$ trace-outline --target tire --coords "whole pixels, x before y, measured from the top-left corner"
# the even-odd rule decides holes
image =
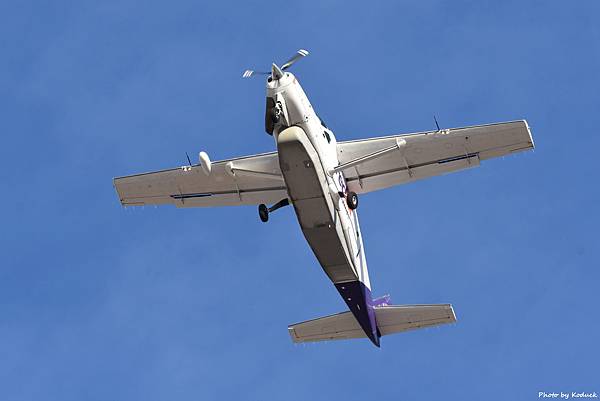
[[[352,210],[355,210],[358,206],[358,197],[356,193],[351,191],[347,194],[346,199],[348,207]]]
[[[269,217],[269,212],[267,207],[265,204],[261,204],[258,206],[258,210],[259,216],[261,221],[266,223],[268,221]]]

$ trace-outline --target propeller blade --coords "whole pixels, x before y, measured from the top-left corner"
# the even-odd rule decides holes
[[[302,58],[308,56],[309,54],[308,50],[303,49],[299,49],[301,50],[298,50],[294,56],[293,56],[287,61],[282,65],[281,69],[284,70],[288,69],[289,67]]]
[[[258,75],[268,75],[272,74],[269,72],[259,71],[249,70],[245,70],[243,74],[243,78],[247,78]]]

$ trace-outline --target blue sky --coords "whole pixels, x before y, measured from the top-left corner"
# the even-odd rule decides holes
[[[1,2],[0,7],[0,111],[3,142],[0,151],[3,175],[0,268],[0,399],[5,400],[220,400],[537,399],[538,391],[600,391],[598,371],[599,200],[598,186],[600,33],[598,1],[474,2],[295,2],[140,2],[118,1]],[[341,311],[346,308],[306,245],[291,207],[278,211],[267,225],[260,222],[254,207],[179,210],[174,207],[122,209],[111,183],[114,176],[183,165],[186,154],[206,150],[214,160],[275,149],[273,141],[263,131],[264,81],[240,79],[243,69],[268,67],[271,61],[283,61],[301,46],[312,54],[293,68],[314,105],[340,140],[432,129],[434,113],[444,128],[527,118],[536,142],[536,151],[486,162],[479,168],[362,196],[359,207],[374,295],[390,293],[395,304],[452,302],[458,316],[458,324],[382,338],[381,350],[365,340],[293,346],[286,330],[287,324]]]

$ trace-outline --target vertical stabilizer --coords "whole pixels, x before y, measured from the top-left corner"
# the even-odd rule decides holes
[[[379,339],[380,335],[377,329],[377,324],[370,290],[362,281],[350,281],[352,282],[338,283],[335,284],[336,288],[346,303],[351,312],[368,338],[378,347],[381,345]]]

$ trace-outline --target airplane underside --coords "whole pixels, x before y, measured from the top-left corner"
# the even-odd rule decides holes
[[[265,131],[276,138],[277,151],[238,157],[212,162],[204,150],[198,154],[199,162],[180,167],[114,178],[114,185],[123,206],[163,205],[170,204],[180,208],[249,205],[258,205],[259,220],[267,223],[270,213],[291,203],[305,237],[321,266],[348,306],[348,311],[290,325],[288,331],[294,343],[355,338],[368,338],[378,347],[380,343],[380,337],[409,330],[456,322],[456,317],[451,304],[391,305],[389,295],[373,300],[356,209],[360,195],[427,178],[479,166],[482,161],[533,149],[534,145],[528,123],[522,120],[455,128],[385,136],[339,142],[317,114],[296,77],[286,69],[309,53],[303,48],[280,67],[273,63],[270,72],[245,71],[243,77],[266,75],[266,96]]]
[[[290,127],[279,134],[277,141],[280,165],[288,190],[289,195],[303,233],[306,239],[323,269],[335,286],[366,335],[375,345],[379,346],[379,337],[370,289],[360,280],[350,256],[351,246],[348,241],[328,189],[325,174],[318,155],[303,129],[299,127]]]

